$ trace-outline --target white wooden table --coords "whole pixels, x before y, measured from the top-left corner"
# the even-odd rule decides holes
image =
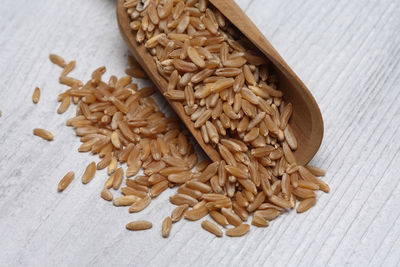
[[[92,70],[106,64],[109,74],[122,75],[125,67],[127,50],[118,32],[115,15],[115,0],[39,0],[2,0],[0,7],[0,108],[3,113],[0,124],[0,266],[208,266],[326,266],[380,266],[395,266],[400,264],[400,55],[400,0],[329,1],[325,0],[238,0],[241,6],[308,86],[319,103],[325,121],[325,136],[321,148],[312,163],[327,170],[326,180],[331,188],[331,193],[320,195],[316,206],[309,212],[301,215],[291,212],[278,218],[266,229],[252,228],[247,237],[235,239],[227,238],[217,239],[200,229],[200,223],[183,221],[173,226],[171,237],[164,240],[160,234],[160,221],[173,209],[167,198],[173,191],[166,192],[140,214],[130,215],[125,208],[116,208],[98,197],[107,173],[101,171],[90,184],[83,186],[79,180],[85,166],[96,157],[76,152],[80,142],[64,123],[73,113],[72,109],[62,115],[56,115],[56,96],[66,88],[56,82],[60,69],[48,62],[48,54],[52,52],[61,54],[67,59],[77,59],[78,65],[73,75],[87,80]],[[129,232],[124,229],[126,222],[141,218],[150,219],[154,225],[153,229],[145,232]],[[70,169],[76,171],[77,178],[63,194],[56,193],[57,182]],[[31,135],[34,127],[45,127],[55,133],[55,141],[48,143]],[[31,95],[35,86],[42,88],[42,97],[38,105],[32,104]]]

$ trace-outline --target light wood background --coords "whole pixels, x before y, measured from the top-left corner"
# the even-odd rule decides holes
[[[82,79],[88,79],[92,70],[106,64],[109,74],[122,75],[125,67],[127,50],[118,32],[115,15],[115,2],[111,0],[39,0],[2,0],[0,8],[0,108],[3,113],[0,124],[0,266],[257,266],[381,266],[395,266],[400,264],[400,67],[400,0],[388,0],[331,1],[325,0],[238,0],[241,6],[308,86],[319,103],[325,121],[325,134],[323,143],[312,163],[327,170],[326,180],[331,187],[331,193],[319,195],[317,205],[309,212],[301,215],[291,212],[280,217],[265,229],[252,228],[246,237],[234,239],[228,238],[217,239],[201,229],[200,223],[183,221],[173,226],[171,237],[163,240],[160,234],[161,220],[173,209],[168,200],[171,190],[152,202],[146,210],[138,214],[129,214],[126,208],[116,208],[98,197],[106,175],[102,170],[90,184],[83,186],[79,180],[85,166],[96,157],[76,152],[80,142],[64,123],[73,113],[72,109],[62,115],[57,115],[57,95],[66,89],[56,81],[61,70],[48,61],[49,52],[59,53],[69,60],[76,59],[78,63],[73,75]],[[145,218],[153,222],[153,229],[143,232],[127,232],[124,227],[128,221]],[[60,194],[55,191],[59,180],[68,170],[76,170],[76,179],[66,191]],[[36,127],[47,128],[55,134],[55,140],[49,143],[33,136],[31,130]],[[38,106],[31,103],[31,95],[35,86],[42,88],[42,96]],[[169,109],[162,103],[164,112]]]

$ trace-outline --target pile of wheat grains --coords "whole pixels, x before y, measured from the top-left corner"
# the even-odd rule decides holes
[[[147,47],[155,62],[159,73],[169,82],[165,96],[172,100],[181,102],[186,113],[200,132],[205,143],[209,143],[215,147],[223,160],[211,164],[199,175],[182,185],[190,188],[190,184],[199,182],[209,184],[210,188],[203,192],[198,188],[194,188],[204,194],[199,199],[205,201],[205,208],[198,208],[196,214],[203,216],[208,213],[214,218],[212,214],[217,212],[225,217],[228,223],[238,227],[254,212],[252,225],[266,226],[270,220],[275,218],[286,209],[294,208],[297,200],[301,200],[296,210],[303,213],[316,203],[315,189],[329,192],[329,186],[318,177],[325,174],[321,169],[310,166],[298,166],[293,151],[297,150],[297,140],[288,122],[293,111],[292,105],[283,101],[278,80],[267,60],[221,13],[210,5],[207,0],[127,0],[124,4],[127,12],[131,18],[130,27],[136,35],[137,42]]]
[[[187,114],[202,134],[204,141],[213,145],[219,152],[223,160],[216,162],[205,160],[198,163],[193,146],[188,140],[176,118],[166,118],[151,95],[155,92],[151,86],[139,89],[130,76],[145,79],[145,73],[131,57],[131,67],[125,71],[129,76],[118,78],[112,75],[107,82],[101,80],[106,68],[102,66],[93,72],[90,80],[84,83],[67,75],[75,68],[75,60],[67,64],[61,56],[51,55],[49,60],[63,68],[59,81],[71,88],[59,95],[60,106],[57,113],[64,113],[72,103],[77,105],[76,117],[69,119],[66,124],[74,128],[82,143],[78,151],[97,153],[102,160],[90,163],[82,176],[82,183],[88,183],[95,175],[96,170],[107,168],[108,175],[100,196],[116,206],[129,206],[129,212],[138,212],[146,208],[152,200],[169,187],[177,187],[177,193],[170,198],[170,202],[178,206],[163,220],[161,232],[163,237],[169,236],[172,225],[182,218],[194,221],[209,215],[215,222],[204,220],[200,225],[206,230],[218,237],[223,235],[222,228],[227,236],[243,236],[250,230],[249,219],[254,226],[265,227],[274,219],[284,212],[297,207],[299,213],[306,211],[316,203],[316,190],[329,191],[328,185],[316,176],[324,176],[324,171],[316,167],[297,165],[293,152],[297,147],[297,141],[288,123],[292,112],[292,105],[283,100],[276,75],[270,70],[268,62],[226,21],[221,13],[211,7],[203,0],[158,0],[148,1],[131,0],[124,3],[132,19],[131,27],[136,33],[137,41],[148,48],[156,63],[160,74],[169,81],[168,90],[165,96],[182,103]],[[144,230],[152,227],[152,223],[147,221],[134,221],[126,225],[127,230]],[[60,182],[58,190],[63,191],[74,178],[74,172],[69,172]],[[111,188],[123,194],[115,199]],[[121,163],[127,163],[126,173],[121,167]],[[37,90],[33,101],[39,101]]]

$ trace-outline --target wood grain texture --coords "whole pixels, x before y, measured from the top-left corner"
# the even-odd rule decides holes
[[[65,88],[56,82],[61,69],[49,63],[48,56],[50,52],[62,54],[67,60],[77,59],[77,68],[72,75],[87,80],[92,70],[106,64],[109,74],[122,75],[125,67],[127,50],[118,32],[113,0],[62,1],[56,0],[28,1],[3,0],[0,9],[0,79],[1,83],[0,152],[0,266],[110,266],[189,266],[251,266],[255,265],[276,266],[395,266],[400,264],[400,88],[400,2],[395,0],[367,1],[281,0],[242,0],[238,2],[288,63],[311,90],[320,106],[325,121],[325,134],[321,149],[311,163],[327,170],[326,180],[332,188],[331,193],[319,195],[316,206],[308,212],[300,215],[290,212],[273,221],[267,229],[251,228],[248,235],[241,239],[216,238],[201,229],[200,222],[180,222],[173,225],[170,238],[163,239],[160,232],[162,219],[173,209],[167,200],[172,190],[163,194],[141,213],[132,215],[124,208],[117,208],[102,200],[99,195],[106,175],[105,171],[98,172],[94,180],[84,187],[79,180],[87,164],[98,158],[77,152],[79,141],[64,123],[73,113],[72,109],[61,115],[56,114],[57,107],[56,96]],[[143,232],[129,232],[124,229],[126,223],[142,219],[153,221],[153,229]],[[62,194],[57,193],[57,183],[70,169],[75,171],[76,179]],[[46,128],[55,134],[55,140],[49,143],[32,135],[32,129],[38,127]],[[42,92],[40,102],[34,106],[30,97],[36,85]],[[171,112],[164,102],[162,109]]]

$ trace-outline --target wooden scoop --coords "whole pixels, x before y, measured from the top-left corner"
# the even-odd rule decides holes
[[[289,123],[293,130],[297,139],[298,145],[295,155],[299,164],[305,164],[309,162],[317,152],[323,137],[323,120],[318,105],[310,92],[307,88],[263,35],[242,10],[233,0],[210,0],[211,3],[240,31],[269,59],[279,80],[279,89],[283,92],[285,101],[292,103],[293,107],[293,114]],[[117,9],[117,16],[119,28],[122,36],[131,52],[162,94],[167,90],[168,82],[159,74],[155,63],[152,57],[144,45],[139,45],[136,41],[136,33],[130,29],[130,18],[123,5],[124,0],[118,0]],[[200,131],[194,128],[194,124],[185,113],[182,104],[176,101],[167,100],[168,102],[181,119],[210,159],[214,161],[220,160],[220,155],[211,145],[204,143]]]

